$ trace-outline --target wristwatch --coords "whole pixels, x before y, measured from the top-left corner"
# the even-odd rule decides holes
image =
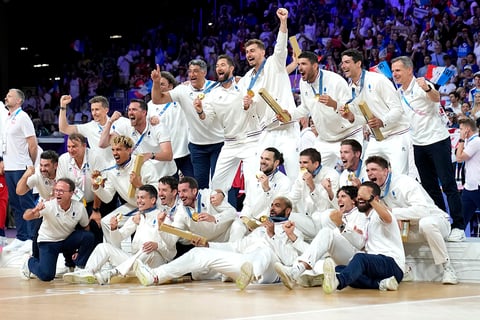
[[[154,160],[155,158],[155,154],[153,151],[151,154],[151,159]]]

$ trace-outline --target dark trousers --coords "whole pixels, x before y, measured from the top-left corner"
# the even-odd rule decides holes
[[[30,271],[43,281],[49,281],[53,280],[55,276],[58,256],[62,252],[73,252],[78,251],[78,255],[74,261],[76,265],[83,268],[95,246],[93,233],[83,230],[76,230],[63,241],[53,242],[38,242],[39,254],[39,258],[31,257],[28,261],[28,266]]]
[[[180,170],[184,177],[185,176],[194,177],[194,170],[191,159],[190,154],[186,156],[174,159],[175,162],[177,167],[177,175]]]
[[[477,209],[480,209],[480,187],[479,189],[470,191],[465,189],[463,189],[461,198],[462,200],[463,211],[463,215],[465,220],[465,223],[468,224],[472,219]],[[472,230],[472,226],[470,226],[470,230]]]
[[[20,178],[24,175],[25,170],[17,170],[13,171],[5,171],[5,175],[7,186],[9,193],[9,204],[13,214],[15,222],[16,232],[16,238],[23,241],[33,239],[34,233],[34,228],[32,220],[28,221],[23,218],[23,213],[28,209],[35,208],[35,202],[32,190],[29,190],[25,195],[21,196],[16,194],[16,187]]]
[[[223,142],[219,143],[206,145],[201,145],[190,143],[188,145],[190,152],[191,161],[193,166],[194,177],[198,183],[199,189],[209,188],[210,177],[213,177],[218,157],[224,143]]]
[[[420,146],[414,145],[414,157],[416,166],[418,170],[422,185],[438,207],[449,213],[452,220],[452,228],[465,229],[465,224],[462,212],[462,205],[455,178],[455,175],[451,160],[451,144],[450,137],[446,139],[426,146]],[[441,191],[446,195],[448,206],[448,211],[446,208],[444,199]]]
[[[349,286],[356,288],[367,289],[378,289],[381,280],[394,276],[399,284],[403,278],[403,272],[399,267],[393,258],[383,255],[378,255],[363,253],[356,253],[347,266],[340,265],[336,267],[337,275],[339,282],[338,290],[339,290]]]

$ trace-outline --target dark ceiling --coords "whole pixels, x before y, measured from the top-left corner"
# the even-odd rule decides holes
[[[2,62],[6,60],[7,68],[3,68],[2,72],[7,71],[8,79],[1,82],[6,82],[8,87],[30,85],[28,79],[32,76],[30,66],[34,63],[48,63],[52,65],[59,64],[71,54],[70,46],[73,41],[87,36],[91,39],[98,41],[109,41],[109,35],[115,33],[123,34],[126,38],[136,37],[144,31],[161,25],[180,30],[185,29],[185,24],[191,24],[192,18],[197,10],[181,1],[157,1],[153,3],[141,2],[131,2],[124,4],[126,2],[91,0],[54,2],[50,1],[0,0],[0,18],[2,38],[6,38],[6,47],[2,44]],[[21,46],[29,47],[28,53],[18,51]],[[200,6],[202,2],[211,2],[207,0],[195,2],[196,6]],[[2,89],[6,85],[2,83]],[[183,8],[179,9],[182,4]]]

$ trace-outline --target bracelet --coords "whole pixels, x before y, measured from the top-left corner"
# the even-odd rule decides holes
[[[428,92],[432,91],[432,87],[430,86],[428,86],[428,90],[423,90],[428,93]]]
[[[374,200],[374,196],[373,193],[367,201],[369,203],[370,203]]]
[[[100,212],[100,208],[99,207],[95,208],[96,207],[92,208],[92,211],[99,212]]]
[[[204,113],[203,109],[201,112],[198,112],[197,110],[197,114],[200,115]]]
[[[68,108],[60,106],[60,110],[66,110]]]
[[[459,139],[458,143],[459,141],[459,143],[463,143],[466,141],[463,139]]]

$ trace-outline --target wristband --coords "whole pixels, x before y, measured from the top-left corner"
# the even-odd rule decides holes
[[[198,112],[197,110],[197,114],[200,115],[204,113],[203,109],[201,112]]]
[[[374,195],[371,195],[369,199],[368,198],[367,202],[370,203],[374,200]]]
[[[423,90],[428,93],[428,92],[432,91],[432,87],[430,86],[428,86],[428,90]]]
[[[153,151],[151,154],[151,159],[154,160],[155,158],[155,154]]]
[[[463,139],[459,139],[459,143],[464,143],[466,141]]]
[[[95,208],[96,207],[92,208],[92,211],[99,212],[100,212],[100,208],[99,207]]]
[[[66,110],[66,107],[64,107],[60,106],[60,110]]]

